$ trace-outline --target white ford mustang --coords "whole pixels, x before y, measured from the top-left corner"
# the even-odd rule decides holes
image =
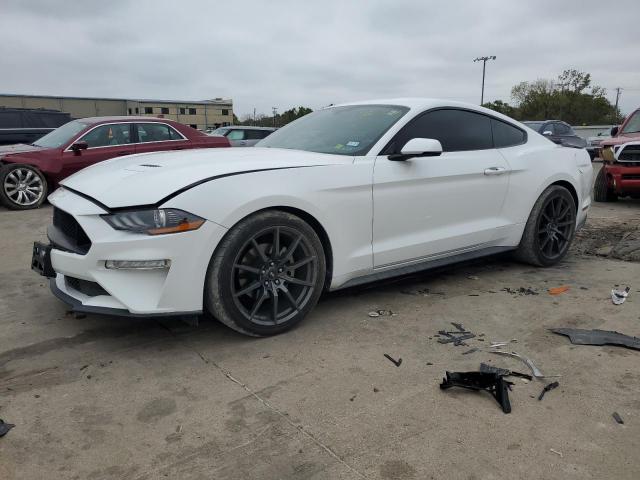
[[[235,330],[252,335],[271,335],[292,327],[313,308],[322,292],[510,250],[521,260],[541,267],[555,264],[565,256],[576,230],[584,224],[591,201],[592,167],[587,151],[557,146],[531,129],[499,113],[472,105],[429,99],[394,99],[332,106],[312,113],[273,133],[254,148],[201,150],[133,155],[99,163],[67,178],[49,198],[54,207],[53,222],[48,231],[49,244],[34,244],[33,268],[51,278],[52,293],[79,311],[137,316],[210,314]]]

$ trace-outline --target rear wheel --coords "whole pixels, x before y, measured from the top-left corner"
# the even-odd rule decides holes
[[[618,197],[614,190],[610,187],[605,171],[604,165],[599,171],[596,177],[594,185],[594,200],[598,202],[610,202],[617,201]]]
[[[321,295],[325,279],[325,257],[322,245],[315,231],[299,217],[281,211],[265,211],[246,218],[233,228],[221,242],[210,262],[205,287],[205,306],[212,315],[226,325],[242,333],[255,336],[265,336],[284,332],[300,322],[315,305]]]
[[[0,168],[0,201],[8,208],[14,210],[22,210],[38,208],[43,203],[46,198],[47,190],[47,182],[43,174],[36,168],[30,165],[14,164],[9,164]]]
[[[536,202],[528,219],[521,242],[516,252],[516,257],[521,261],[538,266],[550,266],[559,262],[566,254],[573,239],[576,221],[576,207],[574,199],[567,189],[558,185],[552,185],[545,190]]]

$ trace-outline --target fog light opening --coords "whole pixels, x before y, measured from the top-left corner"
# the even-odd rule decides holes
[[[171,264],[171,260],[167,259],[160,260],[105,260],[105,269],[136,269],[140,270],[163,269],[168,269]]]

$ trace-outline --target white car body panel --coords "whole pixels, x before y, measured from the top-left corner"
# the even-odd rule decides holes
[[[574,187],[578,198],[577,226],[584,223],[591,198],[592,169],[587,151],[556,146],[524,125],[490,110],[461,103],[426,99],[394,99],[351,104],[383,104],[407,106],[410,110],[377,141],[366,155],[356,157],[271,148],[212,149],[151,153],[112,159],[87,168],[60,182],[62,186],[48,198],[54,206],[72,215],[93,242],[86,256],[53,248],[51,256],[56,275],[55,286],[59,291],[83,305],[141,314],[197,313],[203,309],[203,292],[207,267],[215,249],[228,230],[245,217],[260,210],[277,208],[300,212],[303,218],[312,217],[326,234],[332,266],[329,286],[333,290],[399,267],[476,251],[517,247],[530,212],[539,195],[552,183],[563,182]],[[424,110],[446,106],[464,108],[490,115],[524,129],[528,135],[527,143],[507,148],[460,152],[444,152],[441,156],[392,161],[378,154],[399,130]],[[114,230],[101,217],[107,211],[140,206],[182,209],[207,220],[198,230],[176,234],[151,236]],[[171,259],[169,270],[106,270],[104,260],[150,260]],[[90,297],[72,288],[65,275],[97,283],[109,294]]]

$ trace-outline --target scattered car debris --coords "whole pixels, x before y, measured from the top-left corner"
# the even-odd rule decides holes
[[[572,344],[581,345],[608,345],[623,346],[631,349],[640,350],[640,338],[634,337],[617,332],[595,329],[591,330],[568,328],[551,328],[550,331],[557,334],[568,336]]]
[[[560,384],[556,381],[545,386],[538,397],[538,400],[541,401],[546,393],[553,389],[557,388]]]
[[[385,353],[384,356],[385,357],[390,361],[397,367],[399,367],[400,366],[402,362],[402,358],[398,358],[398,360],[396,360],[389,355]]]
[[[451,325],[455,327],[459,332],[465,332],[466,334],[466,330],[462,323],[451,322]]]
[[[5,423],[4,420],[0,419],[0,437],[4,437],[11,429],[15,427],[15,424]]]
[[[551,452],[556,454],[560,456],[562,459],[563,455],[562,452],[556,450],[552,448],[550,448],[550,450]]]
[[[394,316],[398,315],[394,312],[390,310],[376,310],[374,311],[370,311],[368,314],[369,317],[392,316]]]
[[[373,391],[374,393],[378,393],[380,391],[377,387],[373,387]]]
[[[514,376],[522,378],[529,381],[534,378],[530,375],[518,372],[512,371],[508,369],[497,367],[483,363],[480,363],[480,372],[487,373],[494,373],[498,375],[505,376]]]
[[[508,288],[510,287],[506,287],[500,290],[504,291],[513,295],[539,295],[539,293],[529,287],[525,288],[524,287],[520,287],[516,289]]]
[[[612,289],[611,292],[611,297],[613,304],[618,305],[620,305],[624,303],[630,291],[630,287],[627,286],[626,289],[622,290],[618,289]]]
[[[526,357],[515,352],[507,352],[497,350],[489,352],[498,355],[509,356],[520,359],[523,362],[530,368],[532,372],[534,377],[539,378],[552,377],[556,377],[560,375],[544,375],[535,365],[530,359]]]
[[[462,353],[462,355],[466,355],[474,353],[480,350],[477,348],[473,348],[471,349],[466,351]]]
[[[450,333],[445,333],[439,332],[440,334],[445,336],[447,338],[439,338],[437,343],[445,344],[452,343],[456,346],[467,345],[464,341],[475,337],[475,334],[471,333],[467,333],[459,335],[455,335]]]
[[[493,342],[492,341],[489,348],[500,348],[504,346],[508,346],[511,343],[517,343],[517,339],[513,339],[509,341]]]
[[[504,413],[511,413],[511,407],[508,394],[508,387],[513,383],[506,380],[500,375],[494,373],[476,372],[452,372],[446,371],[446,376],[440,385],[441,390],[445,390],[454,387],[458,387],[477,391],[484,390],[489,392],[501,406]]]
[[[624,424],[624,422],[622,418],[617,412],[613,412],[612,416],[617,423],[620,424]]]
[[[358,394],[355,394],[351,397],[350,397],[349,401],[353,402],[355,399],[357,395]]]
[[[559,295],[566,292],[570,289],[570,287],[565,285],[566,286],[562,286],[548,289],[548,291],[549,295],[553,295],[554,296]]]

